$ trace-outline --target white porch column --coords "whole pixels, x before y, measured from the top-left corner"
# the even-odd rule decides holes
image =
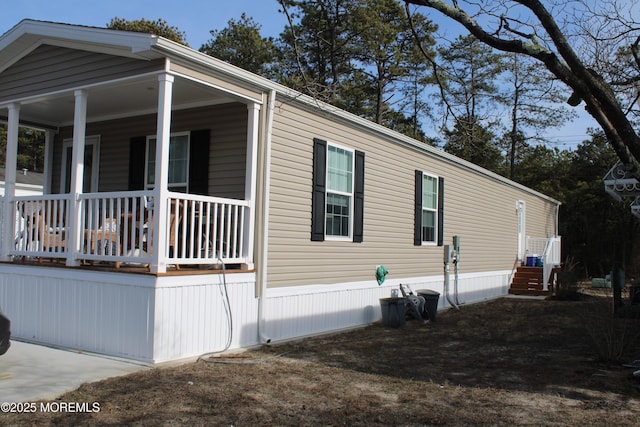
[[[78,266],[80,261],[76,259],[76,253],[79,247],[80,241],[82,234],[79,228],[81,223],[80,218],[80,204],[77,195],[83,193],[84,157],[86,133],[86,124],[87,102],[88,95],[86,91],[82,90],[77,90],[74,92],[75,102],[73,132],[73,141],[71,165],[70,192],[68,219],[69,223],[66,224],[67,240],[67,255],[66,266]]]
[[[250,201],[249,211],[245,218],[244,227],[244,236],[243,245],[246,258],[246,269],[254,269],[254,253],[255,231],[257,172],[259,121],[260,105],[256,103],[248,104],[247,139],[247,143],[245,175],[245,200]]]
[[[159,75],[159,83],[156,144],[155,175],[153,218],[153,241],[151,245],[153,249],[150,271],[156,273],[166,272],[167,262],[167,249],[166,245],[167,237],[167,216],[168,208],[167,203],[170,136],[172,91],[174,77],[168,74]]]
[[[5,173],[5,194],[3,199],[2,222],[2,241],[0,247],[0,259],[6,261],[10,260],[9,249],[14,245],[14,232],[15,216],[12,200],[15,195],[17,155],[20,105],[16,104],[10,104],[8,108],[7,143],[6,150]]]

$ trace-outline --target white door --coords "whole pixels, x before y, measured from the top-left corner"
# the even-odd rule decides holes
[[[518,232],[517,236],[518,240],[518,261],[524,261],[526,254],[526,245],[525,222],[525,201],[517,201],[517,214]]]
[[[85,143],[84,164],[83,185],[82,189],[83,193],[90,193],[97,192],[98,182],[98,170],[99,140],[98,136],[86,137]],[[62,171],[60,193],[70,193],[72,150],[73,141],[69,139],[63,142]]]

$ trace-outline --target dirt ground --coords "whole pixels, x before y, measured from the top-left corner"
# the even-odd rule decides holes
[[[267,425],[349,425],[353,426],[420,425],[636,425],[640,415],[640,382],[624,364],[640,359],[640,320],[612,321],[610,296],[590,291],[577,301],[516,299],[506,298],[439,312],[436,321],[425,325],[412,320],[397,330],[377,324],[354,331],[265,347],[247,352],[170,367],[159,368],[82,386],[77,390],[59,397],[58,402],[99,402],[99,413],[48,413],[0,415],[0,425],[215,425],[244,426]],[[628,347],[619,361],[601,361],[602,355],[618,355],[623,340]]]

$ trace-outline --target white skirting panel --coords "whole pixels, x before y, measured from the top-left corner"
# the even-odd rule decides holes
[[[161,362],[197,356],[207,353],[222,351],[229,343],[229,348],[247,347],[257,344],[257,320],[258,305],[255,296],[255,273],[236,273],[226,275],[226,291],[224,283],[225,276],[221,274],[199,276],[176,276],[159,278],[156,288],[154,362]],[[225,292],[227,292],[230,309],[231,320],[228,315]]]
[[[361,326],[380,320],[381,314],[379,298],[390,296],[392,289],[397,289],[400,283],[407,285],[414,291],[429,289],[440,293],[438,309],[451,307],[445,296],[443,275],[439,276],[421,277],[387,280],[381,287],[374,281],[268,289],[265,313],[265,334],[274,341],[283,340]],[[460,274],[458,281],[458,302],[462,304],[482,301],[507,295],[511,271],[495,271],[492,272]],[[449,295],[451,302],[455,303],[453,288],[455,277],[451,274]]]
[[[162,277],[146,275],[87,271],[74,269],[20,266],[5,264],[0,266],[0,304],[12,323],[12,336],[19,339],[154,363],[191,357],[220,350],[226,346],[230,328],[225,308],[224,276],[220,274]],[[254,273],[226,274],[226,279],[233,324],[232,338],[230,348],[246,347],[257,344],[257,304]]]
[[[150,362],[153,349],[154,298],[153,277],[137,275],[133,281],[130,275],[54,268],[7,265],[0,265],[0,301],[11,322],[13,337],[31,341]]]
[[[0,304],[12,322],[12,333],[15,338],[154,363],[189,358],[230,348],[250,347],[258,344],[258,300],[255,296],[256,278],[254,273],[245,273],[169,276],[138,275],[134,274],[0,264]],[[388,279],[381,287],[374,281],[267,289],[263,316],[264,324],[263,334],[274,341],[290,339],[366,325],[381,319],[379,298],[387,297],[401,283],[410,285],[413,290],[430,289],[440,293],[439,309],[450,307],[444,294],[442,276]],[[459,304],[471,303],[498,297],[507,294],[511,271],[460,274],[457,294]],[[452,302],[454,278],[452,273],[450,295]],[[226,307],[227,294],[230,310]]]

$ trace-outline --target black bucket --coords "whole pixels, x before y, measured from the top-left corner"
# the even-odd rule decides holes
[[[387,298],[381,298],[380,300],[382,316],[382,321],[384,326],[396,328],[400,327],[405,324],[405,317],[406,313],[405,298],[397,297],[389,297]]]
[[[426,289],[422,290],[419,290],[416,292],[418,296],[424,297],[425,302],[423,318],[428,318],[429,321],[434,322],[436,321],[436,316],[440,294],[438,292],[431,290]]]

